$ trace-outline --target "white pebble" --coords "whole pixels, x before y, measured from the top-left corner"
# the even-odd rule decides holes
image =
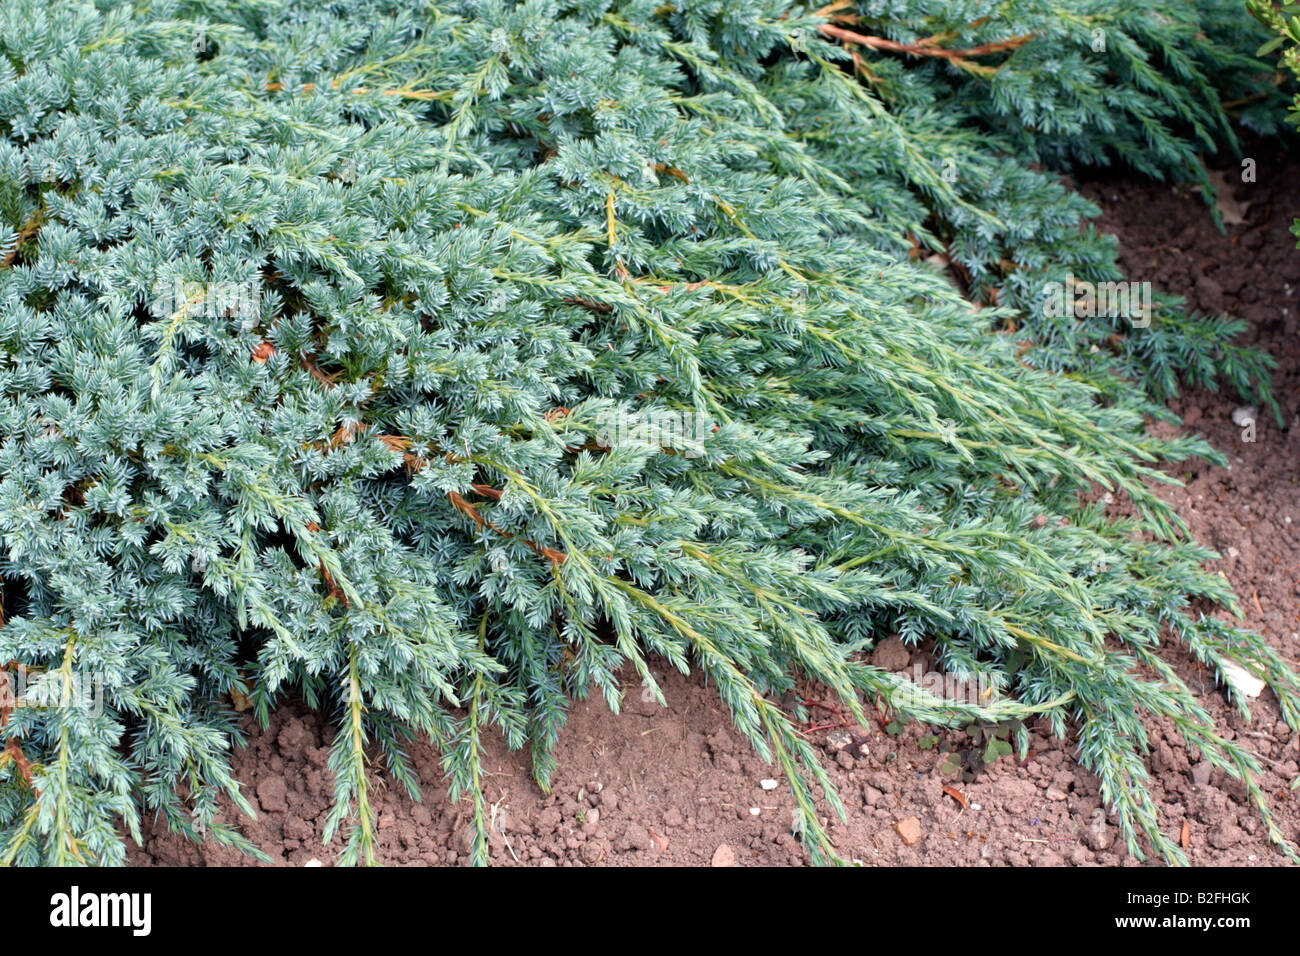
[[[765,778],[760,781],[760,787],[766,791],[774,790],[778,785],[777,779]]]
[[[1233,410],[1231,417],[1233,424],[1239,427],[1245,427],[1256,420],[1258,416],[1258,409],[1252,406],[1242,406]]]

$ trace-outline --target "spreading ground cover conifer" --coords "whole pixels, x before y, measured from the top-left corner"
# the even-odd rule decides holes
[[[1292,853],[1252,779],[1256,758],[1220,732],[1159,651],[1178,641],[1213,669],[1233,660],[1268,681],[1292,727],[1300,716],[1300,681],[1263,640],[1203,612],[1235,605],[1227,583],[1149,485],[1168,480],[1159,463],[1214,452],[1198,439],[1155,440],[1142,427],[1181,376],[1268,396],[1263,358],[1230,345],[1237,326],[1163,303],[1152,325],[1043,316],[1040,284],[1066,274],[1117,278],[1113,245],[1085,226],[1093,211],[1048,171],[1070,161],[1117,158],[1154,173],[1195,177],[1194,142],[1231,139],[1217,96],[1265,94],[1252,20],[1223,3],[1163,3],[1123,15],[1100,3],[866,3],[817,11],[783,2],[464,2],[165,0],[132,4],[16,1],[0,13],[0,577],[4,584],[0,661],[47,670],[25,703],[58,703],[86,673],[103,683],[103,707],[5,707],[0,775],[0,858],[9,863],[120,862],[146,814],[194,837],[253,847],[216,815],[222,795],[251,813],[227,764],[240,700],[262,716],[291,693],[334,718],[335,828],[347,830],[346,861],[373,859],[372,758],[415,794],[404,741],[426,733],[443,754],[452,794],[474,806],[474,861],[488,858],[479,754],[488,732],[528,751],[543,787],[570,700],[595,689],[617,710],[627,663],[658,697],[649,655],[705,673],[742,733],[787,775],[813,857],[833,859],[813,801],[839,802],[782,697],[801,674],[827,685],[857,716],[871,699],[933,724],[1041,716],[1075,740],[1131,850],[1182,860],[1146,789],[1144,715],[1170,720],[1209,763],[1243,779],[1274,840]],[[985,705],[941,700],[861,660],[888,633],[933,642],[943,667],[998,689]],[[1079,495],[1100,486],[1128,496],[1136,517],[1114,521]],[[940,248],[970,276],[965,290],[917,258]]]

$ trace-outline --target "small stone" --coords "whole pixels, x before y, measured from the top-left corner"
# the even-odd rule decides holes
[[[540,835],[551,832],[559,827],[563,818],[559,810],[553,806],[548,806],[539,814],[536,824],[536,832]]]
[[[759,816],[761,813],[761,808],[757,807],[752,807],[748,810],[751,816]]]
[[[1058,801],[1062,801],[1067,799],[1068,794],[1062,789],[1054,785],[1048,787],[1046,794],[1047,800]]]
[[[846,731],[842,729],[837,729],[828,733],[825,744],[827,751],[832,754],[836,754],[848,747],[852,742],[852,736]]]
[[[1088,847],[1093,851],[1100,852],[1107,850],[1113,843],[1113,835],[1110,828],[1104,825],[1099,826],[1094,824],[1088,828],[1085,840]]]
[[[598,841],[593,840],[584,843],[580,851],[583,861],[589,865],[593,865],[599,862],[605,856],[605,847]]]
[[[323,863],[318,859],[313,857],[307,861],[304,865],[306,867],[323,867]]]
[[[721,844],[716,849],[711,861],[711,866],[716,867],[731,867],[735,866],[735,855],[733,850],[726,844]]]
[[[890,635],[875,646],[872,655],[872,664],[884,670],[891,671],[898,671],[906,668],[910,660],[910,652],[907,647],[897,635]]]
[[[1222,850],[1226,850],[1242,842],[1245,836],[1244,831],[1232,823],[1225,823],[1212,830],[1209,836],[1209,841],[1212,847]]]
[[[1152,759],[1152,765],[1156,770],[1167,771],[1176,769],[1176,758],[1172,749],[1167,741],[1160,740],[1154,751]]]
[[[777,780],[770,778],[765,778],[760,781],[760,787],[765,791],[775,790],[778,785]]]
[[[894,828],[906,846],[911,846],[920,841],[922,833],[919,820],[915,817],[909,817],[903,820],[895,822]]]
[[[867,776],[866,781],[870,785],[885,794],[893,792],[896,787],[896,782],[893,777],[883,771],[875,771]]]
[[[1245,427],[1256,420],[1258,416],[1258,409],[1252,406],[1242,406],[1233,410],[1231,417],[1233,424],[1239,427]]]
[[[1205,786],[1209,784],[1213,768],[1211,764],[1207,761],[1201,761],[1194,766],[1192,770],[1192,778],[1194,783],[1198,786]]]
[[[848,749],[839,751],[836,757],[836,761],[840,767],[846,770],[854,768],[854,758]]]
[[[1214,314],[1226,311],[1226,304],[1224,300],[1224,291],[1222,285],[1207,275],[1202,275],[1197,278],[1195,286],[1200,306],[1208,312]]]
[[[282,812],[287,810],[287,789],[283,779],[278,777],[269,777],[259,782],[256,789],[259,802],[263,810],[269,812]]]
[[[647,851],[652,849],[654,845],[651,836],[644,826],[634,823],[629,823],[624,832],[621,842],[621,848]]]
[[[714,755],[730,753],[736,751],[736,743],[726,732],[720,732],[709,736],[706,740],[706,744],[710,750]]]
[[[1031,523],[1034,529],[1041,529],[1047,525],[1048,520],[1047,515],[1039,514],[1034,516]]]

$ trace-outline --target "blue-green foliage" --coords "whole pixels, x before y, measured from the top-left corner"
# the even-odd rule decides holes
[[[1189,314],[1176,290],[1157,291],[1149,328],[1133,329],[1128,311],[1076,323],[1074,315],[1044,315],[1042,289],[1070,274],[1090,283],[1119,281],[1114,240],[1081,225],[1098,210],[1060,185],[1060,172],[1080,164],[1124,163],[1147,175],[1194,182],[1213,195],[1197,151],[1236,148],[1236,137],[1220,102],[1242,102],[1240,121],[1259,132],[1277,131],[1283,97],[1271,84],[1266,65],[1251,55],[1267,35],[1243,11],[1239,0],[1127,4],[1098,0],[1023,0],[1010,4],[993,0],[865,0],[835,6],[836,23],[864,35],[958,51],[1007,41],[1013,48],[964,58],[872,54],[862,46],[851,70],[888,104],[910,147],[906,162],[885,152],[896,167],[907,163],[906,179],[921,180],[913,166],[923,158],[950,188],[930,177],[922,208],[905,214],[929,229],[915,234],[929,248],[942,250],[965,272],[970,293],[981,300],[1011,306],[1024,313],[1010,328],[1028,327],[1034,346],[1024,358],[1035,365],[1082,374],[1104,391],[1115,376],[1132,380],[1160,401],[1176,393],[1180,381],[1215,387],[1221,382],[1273,405],[1267,382],[1271,359],[1231,343],[1245,326],[1232,318]],[[821,143],[838,145],[854,187],[870,197],[881,190],[880,169],[861,165],[863,158],[882,153],[864,146],[882,131],[851,125],[828,136],[811,135]]]
[[[1160,460],[1211,453],[1200,440],[1157,441],[1142,432],[1149,397],[1088,357],[1099,332],[1047,328],[1017,300],[979,311],[933,269],[909,261],[907,232],[934,241],[947,229],[974,271],[1008,254],[1045,275],[1073,258],[1113,270],[1113,249],[1077,225],[1088,210],[1066,191],[1013,157],[1029,130],[976,135],[1004,101],[952,87],[952,78],[888,68],[916,90],[893,102],[857,81],[814,18],[781,2],[406,3],[387,0],[213,0],[56,4],[17,0],[0,17],[0,527],[4,612],[0,660],[50,669],[54,695],[85,673],[103,680],[105,709],[16,707],[2,733],[14,745],[0,770],[0,858],[10,863],[119,861],[145,813],[188,833],[243,845],[237,830],[213,822],[221,794],[248,808],[228,770],[233,689],[264,714],[287,693],[301,693],[337,718],[335,824],[348,828],[348,859],[373,857],[366,747],[414,792],[402,745],[410,731],[429,734],[442,751],[453,793],[474,803],[476,862],[487,858],[478,754],[489,729],[530,750],[543,787],[570,700],[595,688],[617,709],[625,663],[658,695],[646,655],[705,671],[743,733],[789,777],[813,854],[831,856],[813,802],[829,783],[780,698],[801,672],[833,688],[854,712],[876,693],[934,724],[1045,716],[1060,735],[1073,728],[1130,845],[1180,859],[1145,788],[1143,715],[1165,716],[1214,764],[1242,777],[1279,843],[1246,751],[1225,738],[1158,653],[1162,636],[1183,642],[1211,667],[1236,659],[1267,679],[1294,724],[1300,683],[1261,639],[1191,610],[1195,598],[1233,606],[1228,586],[1150,487]],[[889,631],[933,640],[948,670],[986,678],[1003,693],[982,707],[896,693],[904,679],[860,663],[859,653]],[[1028,367],[1013,336],[990,332],[1010,320],[1041,330],[1060,362],[1091,362],[1077,377]],[[1138,517],[1115,522],[1077,497],[1095,482],[1128,495]],[[918,83],[972,102],[959,117],[926,109]],[[939,161],[951,153],[966,178],[949,183]],[[646,440],[645,421],[678,423]]]

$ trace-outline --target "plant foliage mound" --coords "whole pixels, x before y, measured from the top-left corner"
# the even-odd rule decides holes
[[[1204,612],[1235,605],[1227,584],[1149,484],[1168,480],[1158,463],[1212,452],[1200,439],[1154,440],[1142,423],[1179,376],[1266,390],[1260,357],[1231,347],[1232,324],[1165,306],[1149,330],[1115,319],[1046,319],[1035,305],[1042,280],[1115,273],[1113,246],[1084,225],[1092,210],[1039,165],[1113,157],[1170,175],[1190,173],[1193,138],[1230,135],[1207,90],[1255,91],[1254,23],[1223,4],[1163,3],[1122,15],[1097,2],[988,4],[904,2],[812,11],[782,2],[145,0],[132,4],[13,1],[0,10],[0,550],[0,660],[29,679],[25,698],[3,708],[0,855],[5,863],[119,862],[146,814],[194,837],[247,845],[236,829],[215,820],[223,798],[251,812],[228,768],[239,700],[264,717],[285,694],[301,695],[336,720],[334,828],[347,831],[347,860],[373,859],[372,762],[415,792],[404,741],[425,733],[441,748],[452,793],[475,806],[475,861],[487,860],[480,754],[488,732],[528,749],[543,788],[571,699],[596,690],[617,710],[626,665],[658,696],[648,656],[705,672],[742,733],[788,776],[814,858],[834,858],[815,801],[840,806],[798,721],[778,703],[801,675],[830,687],[855,714],[878,694],[900,714],[938,725],[1045,718],[1096,775],[1130,849],[1182,859],[1145,787],[1146,714],[1170,721],[1209,762],[1242,779],[1279,845],[1250,753],[1223,736],[1159,651],[1177,641],[1214,669],[1232,660],[1268,681],[1293,727],[1300,716],[1300,682],[1263,641]],[[862,652],[891,632],[933,645],[945,669],[997,688],[984,706],[942,700],[862,661]],[[1102,486],[1129,498],[1135,517],[1115,521],[1080,495]],[[971,277],[965,290],[917,258],[941,249]],[[1056,55],[1059,82],[1031,82]],[[76,695],[89,674],[102,706]]]

